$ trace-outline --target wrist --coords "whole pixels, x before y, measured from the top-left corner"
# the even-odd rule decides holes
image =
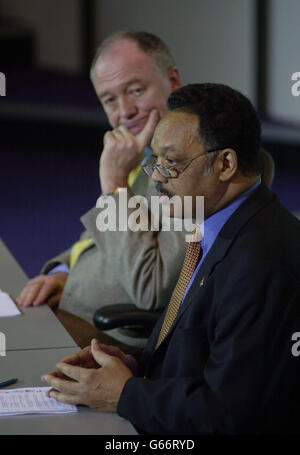
[[[108,185],[102,186],[102,195],[117,195],[123,187],[124,188],[128,188],[128,185],[126,181],[126,184],[120,185]]]
[[[57,271],[52,274],[52,276],[54,276],[64,282],[66,281],[69,275],[67,272],[61,271]]]

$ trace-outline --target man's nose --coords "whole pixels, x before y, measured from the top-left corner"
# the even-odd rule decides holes
[[[151,177],[154,182],[168,183],[168,179],[161,174],[157,169],[154,169],[154,170]]]
[[[122,119],[129,119],[133,117],[137,114],[137,108],[133,100],[126,96],[122,96],[119,101],[119,114]]]

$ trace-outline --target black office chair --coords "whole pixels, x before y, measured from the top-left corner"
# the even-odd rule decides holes
[[[148,338],[154,326],[162,311],[149,311],[140,309],[133,304],[127,303],[122,304],[113,304],[104,307],[95,312],[93,319],[95,326],[99,329],[104,331],[118,328],[120,333],[126,336],[144,339]]]
[[[120,333],[127,336],[136,338],[147,339],[151,332],[162,311],[151,311],[141,310],[133,304],[127,303],[122,304],[114,304],[101,308],[94,313],[93,322],[97,328],[103,331],[109,330],[117,328]],[[270,188],[273,182],[275,174],[275,165],[274,160],[270,153],[263,149],[260,149],[260,157],[262,170],[261,172],[264,183]]]
[[[275,175],[275,163],[273,158],[271,154],[264,149],[262,147],[260,151],[261,171],[261,176],[262,180],[265,184],[267,187],[271,188]]]

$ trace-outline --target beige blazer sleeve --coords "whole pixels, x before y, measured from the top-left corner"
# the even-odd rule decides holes
[[[182,265],[186,249],[185,233],[181,232],[147,231],[100,232],[97,228],[96,221],[101,210],[95,207],[82,217],[81,220],[86,229],[79,239],[93,238],[94,244],[84,250],[79,257],[68,278],[60,304],[61,308],[90,320],[96,310],[103,306],[116,303],[132,303],[140,308],[148,310],[162,308],[167,304],[177,281]],[[135,194],[146,194],[148,199],[153,192],[148,186],[148,180],[144,174],[140,174],[133,187]],[[70,261],[70,249],[50,260],[43,268],[45,272],[58,263],[69,265]],[[116,202],[118,214],[118,197],[114,196]]]
[[[97,218],[102,210],[98,208],[94,208],[80,219],[93,238],[101,258],[102,278],[106,277],[106,284],[113,279],[128,297],[128,301],[146,310],[161,308],[165,306],[169,300],[178,278],[184,258],[186,247],[185,232],[143,231],[110,231],[100,232],[97,227]],[[119,196],[113,196],[116,202],[117,214],[119,213]],[[129,216],[135,209],[128,209]],[[117,215],[117,226],[119,220]]]

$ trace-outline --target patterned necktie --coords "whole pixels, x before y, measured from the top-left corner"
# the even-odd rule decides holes
[[[170,301],[168,307],[161,329],[155,349],[157,349],[167,334],[175,319],[178,312],[184,295],[187,287],[192,276],[200,259],[201,245],[199,241],[189,242],[186,253],[182,269],[178,280]]]

